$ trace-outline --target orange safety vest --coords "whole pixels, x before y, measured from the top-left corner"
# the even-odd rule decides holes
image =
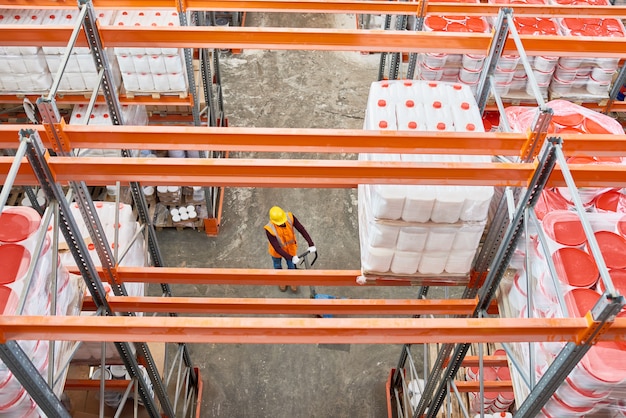
[[[279,227],[270,221],[269,223],[264,226],[264,229],[277,238],[280,246],[284,251],[294,257],[297,253],[297,245],[296,238],[293,226],[293,214],[289,211],[287,214],[287,221],[285,227]],[[271,243],[268,243],[268,248],[269,252],[272,257],[281,258],[282,256],[275,251]]]

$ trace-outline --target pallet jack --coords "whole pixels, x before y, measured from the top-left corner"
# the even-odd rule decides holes
[[[304,269],[310,269],[314,265],[318,258],[318,252],[315,252],[313,260],[309,263],[308,256],[313,254],[307,250],[306,252],[298,256],[301,260],[299,265],[304,265]],[[318,294],[314,286],[309,286],[310,294],[310,299],[336,299],[336,297],[328,294]],[[318,317],[325,318],[332,318],[332,315],[323,314],[325,315],[318,315]]]

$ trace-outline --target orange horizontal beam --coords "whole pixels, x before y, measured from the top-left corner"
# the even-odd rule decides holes
[[[189,297],[125,297],[111,296],[106,299],[114,312],[152,312],[167,313],[174,312],[184,314],[286,314],[307,315],[326,314],[349,315],[421,315],[425,314],[440,315],[471,315],[475,309],[477,300],[473,299],[454,299],[450,300],[434,299],[296,299],[274,298],[211,298]],[[90,296],[83,303],[83,310],[97,310]],[[497,312],[497,308],[495,304],[492,308]]]
[[[65,184],[71,181],[84,181],[89,185],[106,185],[119,181],[124,184],[135,181],[153,185],[183,185],[280,188],[285,187],[318,188],[353,188],[360,184],[437,185],[464,185],[468,186],[491,185],[522,187],[526,186],[535,169],[535,164],[493,163],[424,163],[342,160],[206,159],[141,158],[49,157],[48,162],[56,176],[56,181]],[[578,187],[626,187],[626,166],[605,164],[593,165],[574,164],[569,167]],[[37,181],[27,160],[23,159],[14,185],[34,185]],[[0,181],[4,182],[13,161],[13,157],[0,157]],[[549,187],[562,187],[566,185],[557,166],[548,183]]]
[[[505,356],[483,356],[483,363],[484,367],[501,367],[508,366],[507,357]],[[480,361],[478,356],[465,356],[465,357],[462,363],[462,367],[479,367]],[[449,364],[446,360],[445,365]]]
[[[66,125],[62,128],[72,148],[80,148],[174,150],[213,150],[273,152],[362,153],[419,153],[493,155],[518,155],[526,139],[526,135],[521,133],[489,133],[378,131],[339,129],[311,129],[212,127],[174,126],[130,126]],[[32,129],[37,130],[45,145],[50,146],[47,134],[42,125],[12,125],[0,125],[0,148],[15,148],[19,145],[18,134],[21,129]],[[611,151],[626,155],[626,136],[604,135],[613,140]],[[597,140],[595,136],[585,143],[590,148],[597,148]]]
[[[98,391],[100,388],[100,379],[95,380],[93,379],[66,379],[64,387],[64,390],[81,391],[87,390]],[[105,380],[105,391],[117,391],[124,392],[128,386],[131,380],[120,379],[120,380],[115,379]]]
[[[512,382],[510,381],[482,381],[483,388],[485,392],[513,392]],[[459,392],[479,392],[481,388],[481,381],[455,381],[455,385],[456,385]]]
[[[300,0],[296,1],[282,0],[187,0],[183,3],[187,10],[207,11],[260,12],[305,13],[352,13],[375,14],[401,14],[414,15],[420,12],[416,2],[360,1],[338,0]],[[551,16],[589,16],[626,17],[626,8],[622,6],[595,6],[591,8],[587,6],[556,6],[532,4],[515,4],[506,6],[513,8],[515,15]],[[502,5],[498,4],[478,3],[474,4],[453,4],[442,2],[428,2],[426,9],[428,14],[497,15]],[[97,0],[93,2],[95,9],[130,9],[141,8],[145,9],[170,8],[174,9],[178,6],[174,0],[123,0]],[[75,2],[67,0],[11,0],[1,7],[14,8],[76,8]]]
[[[56,181],[65,184],[71,181],[84,181],[90,185],[104,185],[119,181],[125,184],[134,181],[155,185],[189,185],[237,187],[277,187],[352,188],[360,184],[452,185],[493,185],[526,186],[534,169],[534,164],[490,163],[415,163],[399,162],[319,160],[219,159],[190,159],[129,158],[51,157],[48,162],[56,176]],[[579,187],[624,187],[626,183],[626,167],[607,165],[572,165],[570,168]],[[31,185],[37,183],[29,163],[24,158],[14,185]],[[12,157],[0,157],[0,180],[4,181],[12,163]],[[550,186],[566,186],[557,169],[550,180]]]
[[[586,318],[555,319],[445,318],[264,318],[183,317],[69,316],[63,317],[1,316],[0,321],[0,344],[10,340],[41,340],[156,342],[275,344],[291,343],[306,344],[330,343],[363,344],[396,344],[447,343],[560,341],[573,342],[589,330]],[[599,338],[604,341],[624,341],[626,337],[626,319],[617,319]]]
[[[450,284],[450,280],[444,276],[438,277],[365,277],[365,284],[357,283],[357,279],[362,273],[358,270],[290,270],[256,269],[197,268],[145,267],[118,267],[116,271],[118,279],[124,282],[187,284],[219,284],[242,285],[280,285],[289,283],[300,286],[360,286],[364,285],[385,286],[410,286],[416,283],[427,285],[443,285]],[[469,280],[454,279],[464,284]],[[72,273],[81,274],[77,270]]]
[[[112,126],[66,125],[62,128],[72,148],[80,148],[174,150],[213,150],[275,152],[358,153],[412,153],[517,156],[526,139],[526,134],[520,133],[423,132],[351,130],[347,129],[311,129],[212,127],[174,126]],[[586,135],[568,134],[562,135],[564,152],[572,156],[626,156],[626,135]],[[0,148],[18,148],[18,134],[21,129],[33,129],[37,131],[47,147],[51,147],[45,128],[40,125],[17,125],[5,124],[0,126]]]
[[[178,95],[171,95],[163,94],[158,97],[153,97],[149,95],[129,97],[123,94],[118,96],[121,104],[126,105],[135,105],[192,106],[193,102],[192,95],[182,98]],[[55,101],[59,104],[85,104],[89,103],[90,97],[84,94],[56,94]],[[36,100],[43,96],[34,94],[0,94],[0,103],[9,103],[22,104],[25,97],[28,98],[32,103],[36,103]],[[103,96],[99,96],[95,103],[105,103]]]
[[[312,50],[388,52],[473,53],[486,54],[492,39],[492,34],[364,30],[283,28],[265,28],[175,27],[171,28],[149,27],[103,26],[100,31],[104,47],[143,47],[147,46],[189,48],[232,48],[286,50]],[[520,35],[528,55],[537,55],[595,57],[626,57],[626,38],[546,36]],[[0,46],[66,46],[72,27],[54,27],[36,26],[2,25],[0,29]],[[505,53],[515,53],[516,47],[510,38],[505,45]],[[77,46],[87,46],[83,34],[77,41]]]

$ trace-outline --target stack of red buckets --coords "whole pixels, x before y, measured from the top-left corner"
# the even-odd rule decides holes
[[[493,392],[485,391],[482,400],[480,392],[470,392],[469,396],[471,412],[477,414],[481,412],[490,414],[494,413],[505,412],[509,409],[515,400],[513,392],[509,391],[505,392]],[[509,368],[505,366],[499,367],[488,367],[483,367],[483,381],[511,381],[511,376]],[[468,367],[466,370],[466,380],[471,381],[478,381],[480,376],[480,371],[479,367]],[[492,354],[498,356],[503,356],[507,354],[503,350],[499,349]]]
[[[0,312],[4,315],[15,315],[19,314],[41,316],[50,314],[51,296],[49,289],[49,281],[51,276],[52,258],[50,245],[51,239],[47,235],[39,258],[34,253],[38,233],[41,226],[41,216],[31,207],[5,207],[0,218]],[[37,406],[6,365],[0,362],[0,417],[30,418],[40,416]],[[40,341],[19,341],[21,348],[43,376],[48,376],[48,341]],[[69,295],[73,289],[69,285],[69,273],[61,265],[58,270],[59,295],[57,309],[58,314],[64,314],[69,302]],[[26,287],[27,273],[29,266],[37,260],[31,285],[26,296],[23,312],[18,312],[18,301]]]
[[[598,300],[604,289],[599,270],[592,255],[578,215],[571,200],[571,192],[566,188],[553,188],[544,191],[536,207],[536,212],[547,240],[545,249],[539,244],[536,234],[530,238],[535,244],[529,255],[535,286],[529,290],[533,296],[533,310],[530,314],[535,317],[563,317],[565,308],[570,317],[583,317]],[[570,416],[581,416],[598,413],[602,416],[623,416],[624,408],[621,392],[626,389],[626,367],[623,363],[625,347],[624,343],[602,342],[594,345],[544,407],[540,416],[551,418]],[[596,239],[612,280],[620,294],[626,293],[626,220],[624,210],[624,196],[621,189],[579,188],[579,193]],[[547,104],[555,111],[549,132],[553,134],[624,134],[621,125],[611,118],[568,102],[554,101]],[[508,291],[508,299],[514,315],[527,316],[526,299],[527,273],[522,263],[513,262],[511,267],[517,269],[517,273]],[[561,343],[539,343],[533,345],[536,359],[536,378],[540,379],[564,345]],[[506,114],[514,131],[522,132],[530,128],[535,109],[508,108]],[[622,164],[622,158],[600,158],[589,156],[568,158],[568,164]],[[557,275],[557,289],[549,274],[546,252],[554,264]],[[527,363],[529,357],[528,344],[520,344],[521,361]],[[558,293],[564,295],[565,307],[559,305]],[[618,316],[626,316],[623,310]]]

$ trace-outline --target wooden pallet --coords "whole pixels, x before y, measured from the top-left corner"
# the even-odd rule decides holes
[[[199,218],[194,221],[181,222],[177,223],[172,222],[170,211],[171,207],[158,202],[148,204],[148,212],[149,216],[152,220],[153,224],[157,231],[161,231],[165,228],[176,228],[179,232],[186,228],[191,228],[200,231],[204,231],[204,218]]]
[[[10,193],[6,203],[7,206],[19,206],[21,205],[21,201],[26,197],[26,195],[23,188],[21,187],[13,187]]]

